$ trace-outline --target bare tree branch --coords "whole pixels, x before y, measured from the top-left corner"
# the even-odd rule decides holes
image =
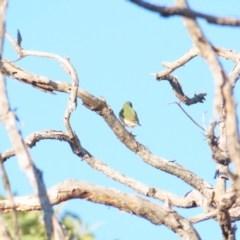
[[[5,90],[4,82],[0,80],[0,93],[1,113],[0,111],[2,121],[6,128],[8,132],[10,139],[12,143],[21,167],[25,172],[29,180],[38,194],[44,211],[44,218],[46,229],[47,229],[48,239],[51,239],[53,225],[59,224],[57,220],[53,215],[53,210],[46,195],[45,186],[43,181],[41,172],[37,169],[32,160],[28,150],[21,137],[16,125],[16,118],[14,113],[10,109],[8,103],[7,96]],[[63,239],[62,237],[58,239]]]
[[[167,75],[168,75],[178,68],[182,66],[189,61],[200,54],[199,49],[195,46],[194,46],[186,53],[181,57],[175,61],[173,62],[163,62],[162,65],[167,68],[167,69],[160,72],[156,74],[156,78],[157,80],[162,79]],[[217,55],[223,58],[232,60],[233,62],[238,63],[239,63],[240,55],[240,53],[227,49],[219,47],[213,47],[214,50]],[[239,76],[239,71],[238,73],[238,78]]]
[[[13,196],[11,192],[11,189],[7,174],[1,160],[1,154],[0,157],[0,170],[2,175],[2,179],[4,186],[5,189],[7,193],[7,196],[9,199],[10,204],[12,208],[11,210],[12,214],[13,226],[16,239],[20,240],[21,239],[19,233],[19,228],[16,210],[15,209],[15,205],[13,200]],[[0,4],[0,68],[2,68],[2,50],[4,37],[5,25],[5,15],[8,3],[8,1],[7,0],[3,0]],[[11,239],[11,237],[9,233],[8,232],[1,215],[0,216],[0,225],[2,225],[0,228],[0,235],[1,239]],[[4,90],[4,79],[2,73],[0,73],[0,95],[2,90],[3,92]],[[3,95],[3,103],[1,97],[0,98],[0,117],[1,115],[1,111],[3,114],[2,107],[4,110],[4,101],[7,101],[6,100]]]
[[[2,72],[0,75],[0,109],[1,119],[7,130],[12,144],[22,170],[24,170],[29,180],[36,191],[40,199],[41,204],[44,211],[44,218],[45,226],[47,230],[47,235],[48,239],[51,239],[52,234],[59,240],[64,238],[62,231],[57,219],[54,215],[53,210],[49,202],[49,200],[46,194],[45,186],[43,181],[41,172],[35,166],[28,150],[22,139],[22,138],[16,124],[16,117],[13,111],[11,110],[9,105],[4,81],[2,77]]]
[[[170,84],[172,87],[173,91],[175,95],[179,100],[181,102],[189,106],[193,104],[199,103],[203,103],[203,102],[205,99],[206,93],[195,94],[194,97],[190,98],[184,94],[182,87],[176,76],[170,75],[165,75],[164,77],[158,78],[159,81],[163,80],[167,80]]]
[[[8,198],[10,203],[12,207],[12,212],[11,210],[12,215],[14,230],[15,235],[16,239],[20,240],[21,239],[19,230],[19,226],[18,222],[17,213],[15,207],[15,205],[13,197],[11,190],[10,183],[7,174],[3,165],[3,163],[1,157],[1,153],[0,155],[0,169],[2,176],[2,180],[5,190],[7,194],[7,198]]]
[[[72,111],[76,109],[77,103],[77,94],[79,83],[78,76],[75,69],[74,68],[70,62],[70,58],[63,58],[58,55],[54,54],[41,52],[24,50],[18,43],[18,41],[14,41],[12,37],[6,32],[5,33],[5,34],[8,39],[21,58],[23,58],[27,56],[36,56],[41,57],[50,58],[54,59],[62,64],[63,64],[64,68],[66,71],[70,76],[72,80],[72,83],[69,98],[68,105],[65,112],[64,118],[64,122],[68,133],[70,137],[74,137],[74,134],[72,130],[71,126],[69,122]]]
[[[240,26],[240,20],[232,17],[217,17],[198,12],[185,7],[174,6],[172,7],[167,7],[149,3],[145,1],[139,0],[128,0],[148,10],[159,13],[162,17],[167,17],[177,15],[186,17],[190,19],[200,18],[205,19],[208,23],[226,26]]]
[[[206,130],[194,120],[182,107],[180,104],[181,103],[177,103],[175,102],[179,107],[186,115],[191,121],[201,129],[204,131]]]
[[[183,239],[201,239],[191,224],[210,218],[217,220],[222,230],[224,239],[229,240],[235,239],[236,227],[231,223],[240,219],[240,145],[238,133],[238,124],[234,99],[232,91],[240,76],[240,54],[231,50],[215,47],[205,37],[197,23],[197,19],[204,19],[208,22],[217,25],[240,26],[240,19],[229,17],[217,17],[195,11],[189,8],[187,0],[175,0],[175,6],[167,7],[149,3],[143,0],[128,0],[137,5],[166,17],[177,15],[182,16],[187,29],[195,46],[177,60],[171,63],[167,62],[161,64],[168,69],[156,74],[156,80],[168,80],[180,102],[176,103],[185,114],[199,127],[206,132],[208,143],[217,164],[218,174],[217,184],[215,188],[195,174],[177,163],[152,154],[148,148],[136,140],[134,135],[126,130],[123,124],[118,120],[113,111],[104,98],[98,98],[79,88],[79,82],[77,73],[68,58],[63,58],[55,54],[24,50],[21,46],[22,36],[18,30],[16,41],[5,31],[5,34],[19,55],[19,60],[27,56],[35,56],[55,59],[61,63],[64,70],[69,74],[72,81],[70,84],[59,81],[54,81],[48,78],[30,73],[16,66],[11,62],[0,57],[0,119],[8,131],[13,147],[0,155],[0,165],[6,190],[9,196],[8,200],[0,201],[0,210],[5,213],[15,209],[14,215],[16,223],[16,211],[44,210],[44,219],[47,230],[47,236],[49,240],[53,237],[58,240],[64,239],[63,232],[53,211],[51,204],[55,204],[75,198],[84,199],[96,203],[108,205],[144,218],[154,224],[159,225],[163,224],[176,233]],[[79,139],[72,129],[70,122],[71,113],[77,108],[77,97],[82,99],[83,105],[103,118],[116,136],[124,145],[139,156],[145,163],[179,178],[194,188],[183,197],[178,196],[144,184],[133,179],[113,169],[101,161],[93,157],[87,150],[82,147]],[[93,185],[85,182],[69,180],[59,184],[46,192],[41,172],[35,166],[28,151],[28,147],[33,147],[39,140],[52,139],[68,142],[74,154],[81,158],[94,169],[146,196],[161,200],[166,204],[165,208],[146,199],[107,188]],[[2,74],[21,81],[48,93],[64,92],[69,94],[68,104],[64,115],[64,122],[67,132],[55,131],[44,131],[32,133],[23,143],[21,135],[17,128],[16,123],[17,118],[9,105],[4,81]],[[214,130],[216,123],[212,122],[208,131],[192,119],[181,106],[181,102],[187,105],[202,103],[205,99],[206,93],[196,94],[191,98],[184,94],[183,88],[177,78],[169,74],[198,55],[203,56],[210,68],[215,81],[214,111],[219,117],[219,137],[215,137]],[[20,166],[25,171],[37,194],[29,196],[13,198],[3,164],[7,159],[14,155],[18,158]],[[208,212],[189,219],[182,217],[172,210],[171,206],[188,208],[199,206]],[[227,77],[217,56],[230,59],[236,64],[227,79]],[[4,29],[4,15],[7,1],[3,0],[0,6],[0,29],[1,52]],[[11,239],[4,225],[0,226],[0,238]],[[233,187],[226,193],[226,180],[228,176],[233,183]],[[228,166],[231,161],[234,163],[235,175],[229,170]],[[18,231],[16,226],[16,235]]]
[[[0,102],[2,102],[2,120],[8,131],[11,140],[13,145],[21,167],[26,173],[30,182],[31,182],[33,186],[37,192],[44,211],[44,220],[47,231],[48,239],[51,239],[52,232],[56,239],[65,239],[60,225],[59,224],[58,220],[54,214],[53,210],[49,202],[49,200],[46,194],[45,186],[42,177],[42,173],[36,167],[32,160],[28,150],[26,146],[22,140],[21,136],[17,128],[15,120],[15,116],[13,112],[9,108],[5,92],[4,85],[0,83]]]
[[[159,225],[163,224],[178,234],[183,239],[200,239],[198,234],[188,221],[171,209],[162,206],[137,196],[121,192],[111,188],[111,189],[104,187],[98,186],[82,181],[67,180],[48,190],[48,196],[52,205],[58,204],[61,202],[77,198],[114,207],[134,215],[144,218],[154,224]],[[40,210],[41,208],[38,197],[34,195],[23,197],[16,197],[15,200],[17,211],[23,211]],[[10,205],[8,200],[1,200],[0,205],[1,211],[5,213],[10,211]]]
[[[185,17],[184,22],[189,32],[192,39],[196,45],[199,49],[201,54],[205,59],[209,66],[215,79],[215,113],[219,114],[223,100],[226,112],[226,128],[227,144],[230,158],[233,162],[235,166],[235,170],[238,174],[240,171],[240,148],[238,138],[238,124],[237,117],[235,109],[235,104],[232,93],[232,89],[230,81],[228,80],[224,71],[220,63],[217,59],[216,54],[212,46],[205,37],[202,32],[196,21]],[[185,0],[176,0],[177,5],[180,7],[189,8]],[[239,181],[237,185],[240,186],[240,181]]]
[[[231,159],[234,163],[238,173],[240,170],[240,154],[237,150],[239,150],[238,135],[237,136],[238,131],[236,119],[236,114],[235,110],[234,101],[232,95],[230,83],[228,80],[222,67],[216,56],[216,54],[212,46],[205,37],[202,32],[195,19],[183,18],[183,20],[189,32],[192,39],[198,48],[201,54],[205,59],[209,66],[215,79],[215,96],[215,113],[219,114],[223,100],[224,100],[226,112],[226,129],[229,154]],[[224,235],[225,239],[228,239],[228,235],[233,232],[231,226],[228,216],[228,209],[225,208],[224,211],[221,207],[221,211],[218,211],[218,213],[224,220],[222,221],[218,219]],[[175,0],[176,5],[183,8],[189,8],[188,4],[186,0]],[[237,131],[237,133],[233,133],[233,130]],[[230,136],[230,133],[233,134],[234,135]],[[234,156],[236,159],[232,160]],[[234,146],[230,146],[231,143]],[[229,118],[231,114],[231,119]],[[232,125],[231,127],[230,122]],[[220,204],[217,205],[220,206]]]
[[[190,208],[200,206],[207,210],[210,210],[207,202],[201,194],[197,191],[193,191],[189,194],[183,197],[178,196],[168,192],[152,187],[150,187],[125,175],[118,172],[105,164],[101,161],[95,158],[86,150],[81,146],[79,146],[80,149],[77,151],[77,155],[83,159],[93,168],[103,173],[114,180],[119,182],[133,189],[139,193],[144,195],[150,197],[160,200],[164,202],[170,202],[170,205],[177,207],[186,208]],[[69,142],[70,146],[72,144],[71,139],[67,134],[61,131],[47,130],[49,131],[42,131],[33,133],[25,139],[25,143],[30,147],[34,147],[38,141],[49,139]],[[5,161],[9,158],[15,155],[14,150],[10,149],[2,153],[2,161]]]
[[[90,94],[82,89],[78,89],[77,97],[81,98],[85,106],[99,115],[103,117],[106,122],[120,140],[123,143],[132,151],[134,152],[148,164],[156,168],[169,173],[178,177],[198,190],[211,201],[211,190],[213,187],[205,181],[197,176],[192,172],[186,169],[180,165],[156,156],[151,153],[145,146],[136,141],[132,135],[127,131],[117,118],[109,106],[107,106],[106,102],[99,99]],[[3,65],[2,72],[8,76],[40,88],[47,89],[50,91],[58,91],[62,92],[69,93],[71,85],[63,82],[50,80],[50,79],[29,73],[17,67],[13,64],[5,60]]]

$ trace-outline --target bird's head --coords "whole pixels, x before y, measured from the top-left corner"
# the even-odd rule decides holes
[[[123,105],[126,106],[130,106],[132,109],[132,103],[129,101],[128,101]]]

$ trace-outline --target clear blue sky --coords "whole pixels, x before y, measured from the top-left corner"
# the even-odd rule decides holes
[[[60,0],[44,1],[26,1],[10,1],[7,16],[7,30],[15,39],[17,30],[20,29],[23,39],[22,45],[25,49],[49,52],[70,57],[79,75],[80,87],[98,97],[103,96],[117,115],[125,101],[130,100],[137,111],[142,126],[134,129],[137,140],[148,146],[152,153],[170,160],[175,159],[180,164],[194,172],[211,184],[215,185],[214,175],[215,165],[211,158],[211,153],[202,133],[180,110],[176,105],[167,104],[176,100],[168,83],[155,81],[150,75],[164,69],[160,64],[164,61],[173,61],[190,49],[193,45],[180,17],[163,18],[155,14],[142,9],[124,0],[112,0],[64,1]],[[74,130],[78,135],[83,146],[96,157],[118,171],[148,185],[172,192],[182,196],[192,188],[175,177],[154,169],[146,164],[119,141],[101,117],[85,108],[79,99],[77,109],[72,116],[71,121]],[[73,200],[63,204],[63,211],[70,210],[78,214],[90,228],[99,223],[99,227],[93,231],[98,240],[135,240],[158,239],[179,239],[176,235],[163,226],[156,226],[145,220],[109,207],[80,200]],[[52,129],[64,131],[63,117],[67,103],[68,95],[61,93],[55,95],[47,94],[15,80],[7,79],[7,86],[11,107],[17,109],[17,115],[24,124],[21,130],[24,138],[35,131]],[[130,193],[134,193],[132,190],[108,178],[101,173],[92,169],[84,162],[72,154],[68,144],[56,141],[42,141],[30,152],[37,166],[43,171],[45,182],[48,188],[66,179],[78,179]],[[200,89],[207,92],[206,103],[183,108],[201,125],[203,112],[207,111],[206,119],[207,125],[212,116],[213,90],[214,84],[210,70],[202,58],[198,57],[173,73],[179,78],[185,93]],[[201,19],[199,22],[204,32],[214,45],[240,51],[240,29],[236,28],[208,25]],[[69,82],[69,77],[54,60],[29,57],[16,63],[27,71],[58,80]],[[188,1],[195,10],[216,15],[240,17],[238,0]],[[24,174],[19,168],[16,158],[12,158],[5,163],[13,191],[21,196],[34,193]],[[195,225],[203,239],[221,239],[221,233],[217,221],[208,221]],[[4,151],[10,147],[5,129],[0,124],[0,152]],[[6,39],[3,57],[13,60],[18,57]],[[200,209],[178,211],[184,216],[193,216],[203,212]],[[222,60],[227,74],[233,68],[233,62]],[[154,2],[171,5],[173,1],[159,1]],[[235,90],[239,100],[239,85]],[[3,187],[0,183],[0,193],[4,194]]]

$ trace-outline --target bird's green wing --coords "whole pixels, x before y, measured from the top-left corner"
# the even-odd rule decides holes
[[[141,123],[140,125],[139,120],[136,112],[135,111],[135,115],[137,123],[141,126]]]
[[[135,122],[139,124],[139,121],[136,111],[130,107],[125,108],[127,109],[124,109],[123,115],[124,113],[124,118],[125,118],[131,121]]]
[[[119,113],[119,117],[122,122],[124,122],[123,118],[124,120],[124,110],[122,108],[121,111]]]

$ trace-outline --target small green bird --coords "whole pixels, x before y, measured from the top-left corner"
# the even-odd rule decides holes
[[[141,123],[140,125],[139,120],[137,114],[133,108],[132,107],[132,103],[129,101],[127,101],[123,106],[120,112],[119,113],[119,117],[122,122],[127,126],[132,128],[138,125],[141,126]]]

